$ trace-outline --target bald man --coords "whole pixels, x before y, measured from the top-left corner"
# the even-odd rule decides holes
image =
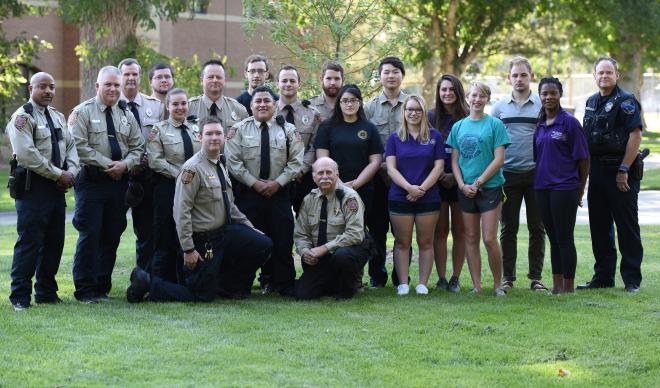
[[[79,168],[75,142],[67,130],[64,115],[50,106],[55,95],[55,79],[49,74],[41,71],[33,76],[28,87],[31,99],[13,114],[7,128],[14,155],[11,162],[10,190],[15,200],[18,238],[15,245],[11,274],[12,278],[10,300],[15,310],[20,311],[30,307],[32,288],[32,278],[36,272],[35,303],[61,303],[57,293],[58,288],[55,277],[59,267],[64,241],[65,203],[64,193],[72,187]]]

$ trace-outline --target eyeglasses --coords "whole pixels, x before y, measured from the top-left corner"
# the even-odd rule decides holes
[[[340,100],[340,104],[345,105],[352,105],[357,104],[361,101],[360,100],[356,98],[351,98],[353,99],[342,99]]]
[[[252,75],[258,74],[261,75],[266,73],[267,71],[268,70],[260,69],[251,69],[246,71]]]
[[[419,108],[415,109],[409,108],[407,108],[405,109],[406,113],[411,114],[419,114],[423,113],[423,109]]]

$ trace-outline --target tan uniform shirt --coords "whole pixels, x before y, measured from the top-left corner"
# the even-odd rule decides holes
[[[17,158],[18,164],[46,178],[56,181],[62,175],[62,167],[66,160],[67,170],[76,176],[79,170],[79,160],[74,140],[66,126],[64,115],[49,106],[45,108],[30,100],[33,110],[31,115],[21,107],[13,114],[6,128],[9,136],[13,151]],[[45,109],[48,109],[55,128],[61,128],[62,139],[58,141],[61,165],[57,166],[52,163],[52,153],[51,132],[45,114]]]
[[[218,116],[226,132],[237,123],[248,117],[248,113],[244,106],[234,99],[230,97],[223,96],[215,102],[218,108]],[[205,118],[210,115],[211,109],[213,102],[206,95],[202,95],[191,98],[188,103],[189,105],[189,115],[196,115],[200,122]]]
[[[383,146],[385,146],[390,135],[398,130],[402,126],[403,118],[403,104],[408,95],[402,91],[399,95],[397,104],[393,107],[389,102],[387,96],[382,92],[377,96],[371,99],[364,107],[366,118],[372,122],[378,129]]]
[[[314,97],[310,99],[311,105],[313,107],[319,112],[321,117],[321,121],[324,121],[330,119],[334,111],[334,105],[329,105],[325,99],[323,94]]]
[[[140,117],[141,129],[143,140],[147,142],[151,129],[154,125],[162,120],[161,117],[163,113],[164,107],[160,100],[142,93],[138,92],[134,100],[137,106],[138,113]],[[120,98],[128,103],[128,100],[123,94]],[[126,109],[130,110],[130,106]]]
[[[261,148],[261,124],[253,116],[236,125],[236,134],[225,143],[225,154],[227,158],[227,164],[232,175],[242,183],[251,188],[259,180]],[[274,118],[267,123],[269,127],[270,155],[270,174],[268,179],[277,181],[283,187],[296,177],[302,168],[303,152],[303,143],[297,134],[293,125],[286,122],[284,128],[276,123]],[[287,137],[289,141],[288,158],[286,142]]]
[[[159,122],[151,128],[151,133],[147,146],[147,152],[149,167],[156,172],[173,179],[177,178],[182,166],[186,160],[183,139],[179,127],[181,124],[170,117],[168,120]],[[186,130],[191,140],[193,148],[193,153],[197,153],[201,148],[200,131],[199,127],[195,124],[185,121]]]
[[[326,248],[333,254],[338,248],[361,244],[365,236],[364,231],[364,204],[356,191],[337,182],[336,189],[344,191],[344,198],[340,204],[335,191],[328,195],[327,212],[327,239]],[[318,230],[323,194],[318,188],[311,191],[304,199],[298,216],[296,220],[294,232],[294,240],[297,251],[301,257],[310,249],[315,247],[318,240]]]
[[[98,167],[106,169],[111,162],[111,150],[108,136],[105,111],[106,107],[97,96],[86,101],[75,107],[70,116],[68,124],[69,130],[74,137],[81,164]],[[127,166],[129,170],[140,162],[143,153],[144,145],[140,129],[128,106],[124,112],[116,103],[112,108],[112,115],[117,139],[121,150],[122,160]]]
[[[177,177],[174,201],[173,214],[180,243],[183,250],[187,251],[194,248],[193,233],[213,231],[224,226],[227,221],[221,183],[219,178],[216,163],[219,161],[209,159],[207,154],[202,150],[191,157],[183,166],[181,174]],[[230,204],[230,215],[234,223],[243,224],[252,227],[250,222],[234,203],[230,180],[225,168],[220,166],[227,182],[227,193]]]
[[[311,167],[316,159],[315,150],[313,146],[318,127],[321,121],[320,113],[314,108],[310,106],[305,107],[301,101],[298,100],[291,105],[294,112],[294,124],[297,131],[302,139],[304,147],[303,165],[302,172],[304,174],[311,171]],[[287,111],[283,109],[287,104],[279,100],[277,104],[277,110],[276,115],[281,115],[286,119]]]

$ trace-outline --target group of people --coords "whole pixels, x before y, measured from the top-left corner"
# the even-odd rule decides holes
[[[373,288],[387,285],[386,244],[390,225],[394,236],[392,281],[399,296],[409,294],[413,229],[419,253],[419,278],[414,292],[427,295],[434,262],[439,279],[434,287],[460,293],[460,274],[467,256],[473,293],[481,292],[481,234],[493,277],[494,295],[503,296],[516,282],[517,233],[521,201],[525,199],[529,232],[529,276],[531,290],[548,291],[541,281],[546,231],[551,247],[553,294],[573,292],[577,258],[573,237],[576,213],[590,175],[589,210],[595,264],[593,279],[582,288],[613,287],[617,260],[613,228],[615,221],[622,258],[621,271],[626,291],[638,292],[641,281],[642,246],[637,218],[641,132],[640,105],[634,97],[617,86],[617,63],[609,57],[597,60],[593,71],[599,90],[587,102],[584,127],[560,105],[563,84],[553,76],[540,80],[538,94],[529,90],[533,75],[529,61],[519,56],[510,61],[509,76],[514,91],[485,112],[492,93],[486,83],[472,82],[466,92],[459,78],[446,73],[437,83],[434,108],[428,109],[424,98],[403,92],[404,64],[398,57],[383,57],[378,68],[382,91],[366,103],[358,86],[344,83],[344,68],[335,61],[325,62],[320,73],[321,94],[307,101],[298,96],[301,80],[298,69],[288,64],[272,75],[265,56],[253,55],[245,60],[246,91],[235,99],[225,95],[225,68],[222,62],[210,59],[201,67],[202,96],[189,97],[184,89],[174,87],[174,72],[168,64],[157,64],[148,71],[152,95],[138,91],[142,68],[134,58],[99,70],[95,96],[77,106],[66,119],[51,106],[56,83],[49,73],[36,73],[29,82],[30,100],[15,112],[7,127],[15,156],[9,185],[16,200],[18,239],[14,248],[10,301],[17,311],[30,307],[33,276],[36,303],[60,303],[56,278],[64,243],[65,191],[75,188],[74,226],[79,233],[73,264],[74,298],[85,304],[108,300],[119,241],[127,225],[126,211],[130,206],[136,242],[136,262],[126,294],[128,301],[211,301],[218,297],[239,298],[249,297],[258,270],[261,291],[304,299],[333,296],[339,299],[352,298],[361,287],[365,265]],[[452,231],[452,275],[447,281],[448,232]],[[304,269],[297,280],[292,252],[294,244]],[[273,75],[279,95],[265,84]],[[501,238],[496,238],[501,219]]]

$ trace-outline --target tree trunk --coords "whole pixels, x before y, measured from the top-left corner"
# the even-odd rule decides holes
[[[92,55],[83,61],[81,69],[81,99],[83,101],[92,97],[96,94],[95,87],[98,72],[103,66],[110,65],[116,66],[118,64],[108,62],[115,59],[111,54],[112,50],[120,48],[124,45],[129,37],[135,36],[137,27],[137,20],[125,12],[129,5],[129,0],[114,1],[114,7],[104,14],[99,16],[95,23],[99,20],[103,21],[103,25],[83,25],[80,32],[81,38],[81,43],[89,45],[92,49]],[[107,34],[100,31],[105,31],[107,28]]]
[[[643,54],[646,49],[645,45],[631,43],[628,49],[613,53],[613,58],[619,62],[620,74],[619,85],[624,89],[634,94],[641,103],[641,92],[644,80],[643,75]],[[642,124],[645,129],[646,127],[646,123],[643,114],[642,116]],[[629,40],[630,42],[634,42],[634,40]]]

